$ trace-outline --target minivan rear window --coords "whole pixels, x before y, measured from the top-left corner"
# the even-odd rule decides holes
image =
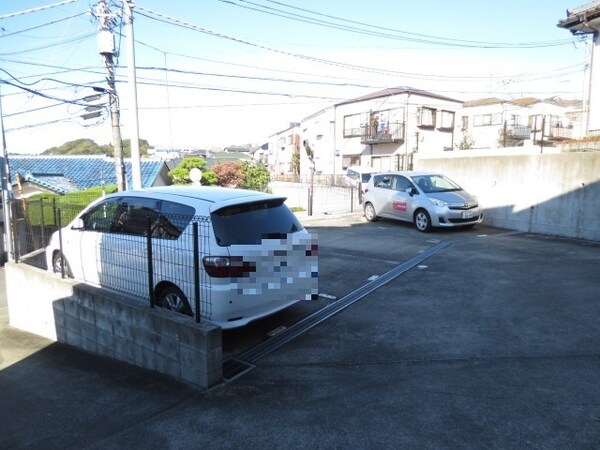
[[[211,213],[211,217],[217,243],[221,246],[238,245],[250,245],[259,244],[264,239],[285,239],[288,234],[298,232],[304,228],[293,213],[283,203],[285,199],[270,199],[261,201],[228,206]]]

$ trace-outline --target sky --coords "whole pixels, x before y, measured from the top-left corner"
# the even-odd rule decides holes
[[[263,145],[271,135],[328,106],[390,87],[408,86],[464,101],[488,97],[511,99],[522,97],[584,99],[586,89],[591,41],[556,26],[569,10],[586,3],[581,0],[505,0],[501,2],[474,0],[372,0],[368,2],[347,0],[182,0],[175,1],[137,0],[133,9],[139,136],[155,147],[215,149],[235,145]],[[94,87],[107,88],[107,71],[98,49],[98,18],[91,14],[97,3],[89,0],[0,0],[0,94],[7,152],[35,154],[74,139],[89,138],[100,144],[111,144],[112,133],[107,95],[93,101]],[[121,20],[122,0],[107,0],[108,8],[115,14],[116,88],[119,99],[122,138],[127,139],[132,135],[132,100],[127,68],[130,60],[126,44],[127,34]],[[85,106],[102,105],[102,116],[84,120]]]

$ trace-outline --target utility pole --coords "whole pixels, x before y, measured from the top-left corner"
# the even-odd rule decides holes
[[[96,9],[96,16],[99,20],[99,32],[98,37],[99,53],[104,59],[105,65],[108,73],[107,80],[109,87],[109,92],[113,141],[116,175],[117,187],[119,191],[124,191],[126,187],[126,182],[123,158],[123,150],[120,130],[119,109],[119,101],[115,84],[115,72],[114,57],[116,53],[112,28],[114,24],[112,15],[106,4],[105,0],[99,0]]]
[[[138,114],[137,91],[136,77],[135,54],[134,41],[133,18],[131,0],[123,0],[124,10],[124,23],[125,27],[128,57],[128,82],[130,87],[131,115],[131,137],[130,141],[131,151],[132,176],[133,188],[138,189],[142,187],[141,180],[140,152],[139,145],[139,129]]]
[[[542,117],[542,129],[541,133],[540,150],[540,154],[543,154],[544,144],[544,139],[545,125],[546,117],[544,114]]]
[[[12,190],[11,186],[7,152],[6,151],[6,146],[3,119],[1,95],[0,96],[0,150],[1,154],[0,159],[1,187],[3,215],[3,229],[4,249],[8,259],[12,259],[12,242],[10,230],[11,226],[10,201],[12,200]],[[0,255],[0,262],[3,263],[5,255]]]
[[[314,154],[311,148],[308,140],[304,140],[303,143],[308,159],[309,157],[311,174],[310,181],[309,193],[308,208],[308,216],[313,216],[313,207],[314,185],[314,179],[315,167]]]

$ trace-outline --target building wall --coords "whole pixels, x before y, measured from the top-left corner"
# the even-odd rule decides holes
[[[485,211],[484,223],[508,229],[600,241],[600,153],[594,152],[492,156],[468,156],[464,156],[448,158],[420,158],[414,162],[417,170],[439,170],[477,196]]]
[[[298,124],[277,133],[269,137],[269,147],[268,166],[271,173],[278,175],[293,174],[293,154],[300,149],[301,144],[300,125]]]
[[[509,129],[513,123],[513,116],[516,116],[519,125],[524,126],[533,126],[530,120],[530,116],[546,116],[549,122],[545,124],[545,140],[547,140],[551,130],[550,117],[558,118],[563,127],[570,127],[572,138],[582,138],[581,115],[576,116],[579,120],[573,122],[573,116],[568,109],[551,103],[541,101],[529,106],[522,106],[509,102],[497,103],[463,108],[458,114],[458,120],[460,127],[457,137],[457,145],[461,142],[466,131],[474,141],[473,148],[495,148],[502,147],[503,143],[502,139],[505,121]],[[541,131],[541,117],[537,124],[540,131],[531,133],[528,139],[520,141],[520,145],[527,147],[535,146],[542,136]],[[487,116],[491,119],[489,124],[480,124],[483,116]],[[463,120],[466,116],[468,125],[466,130],[462,128]]]
[[[341,168],[336,168],[335,163],[335,133],[334,112],[333,108],[328,108],[303,120],[301,124],[301,148],[300,146],[301,175],[310,175],[311,166],[302,141],[307,140],[314,154],[315,166],[315,170],[317,174],[331,174],[340,173]]]

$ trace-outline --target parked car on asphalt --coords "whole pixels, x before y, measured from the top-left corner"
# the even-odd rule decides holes
[[[346,169],[346,181],[348,185],[355,188],[362,184],[364,191],[364,187],[367,183],[373,174],[377,172],[376,170],[370,167],[356,166],[351,166]]]
[[[483,221],[483,211],[480,207],[476,198],[447,177],[439,173],[431,172],[389,172],[373,175],[365,187],[364,200],[364,208],[365,218],[371,222],[375,221],[380,217],[413,222],[419,231],[428,232],[434,227],[449,227],[472,226]]]
[[[285,197],[247,190],[210,187],[169,186],[121,192],[101,198],[86,208],[68,225],[52,235],[46,254],[48,268],[84,282],[134,295],[145,303],[150,296],[150,276],[156,304],[191,316],[195,311],[194,260],[199,261],[201,316],[225,328],[238,327],[288,307],[301,300],[311,300],[317,297],[317,243],[284,203]],[[148,241],[152,252],[152,270],[149,270]],[[198,224],[198,240],[194,241],[194,223]],[[194,242],[199,242],[199,255],[194,255]]]
[[[370,167],[356,166],[351,166],[346,169],[346,176],[345,176],[348,186],[354,188],[358,190],[358,197],[359,203],[362,203],[366,185],[373,174],[376,173],[376,170]]]

